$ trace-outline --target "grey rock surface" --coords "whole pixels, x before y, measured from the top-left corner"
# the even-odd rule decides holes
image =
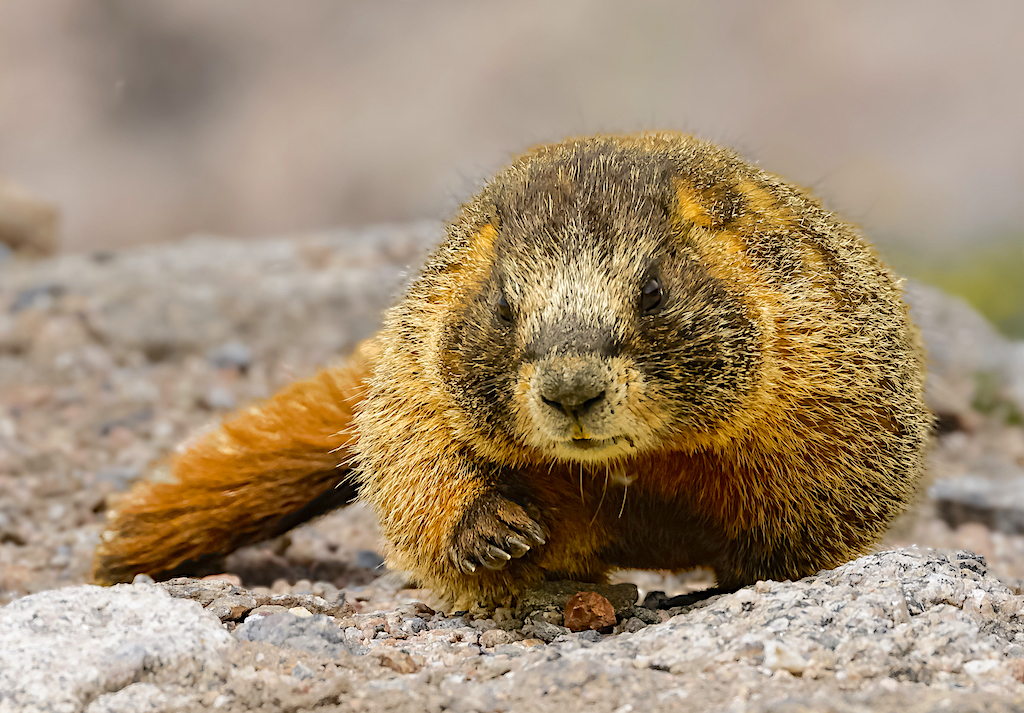
[[[940,516],[953,527],[966,523],[980,523],[995,531],[1012,534],[1024,534],[1024,469],[1016,469],[1016,472],[999,479],[968,475],[953,479],[935,481],[931,488],[930,495]]]
[[[89,591],[96,604],[59,614],[49,607],[71,590],[24,595],[86,579],[106,499],[197,429],[217,420],[232,399],[241,406],[341,355],[372,330],[403,280],[401,273],[441,234],[435,223],[243,243],[209,238],[115,254],[66,255],[32,264],[14,256],[0,263],[0,603],[16,600],[0,613],[0,710],[179,711],[219,710],[506,711],[770,710],[913,711],[937,708],[1010,710],[1022,704],[1024,642],[1018,596],[987,574],[979,559],[910,551],[881,553],[798,583],[765,583],[693,606],[665,623],[668,614],[634,606],[636,589],[622,602],[613,635],[565,633],[551,600],[527,612],[495,611],[490,620],[435,612],[426,592],[404,589],[377,570],[379,542],[372,517],[357,505],[227,560],[235,583],[191,580],[163,585],[173,600],[151,584]],[[1009,490],[970,491],[964,472],[1012,487],[1014,469],[1024,466],[1024,431],[1001,423],[990,432],[977,427],[978,373],[1000,373],[1012,385],[1011,357],[1021,346],[1001,340],[939,293],[917,314],[933,352],[936,380],[962,428],[941,438],[933,461],[946,470],[934,498],[1011,511]],[[1016,515],[963,516],[926,517],[944,547],[989,546],[994,573],[1010,583],[1024,575],[1024,536],[999,533]],[[644,590],[678,591],[697,582],[655,573],[626,572]],[[167,606],[194,613],[196,625],[169,618]],[[44,702],[25,704],[26,691],[43,691]],[[131,608],[121,601],[128,594],[150,603]],[[118,640],[104,649],[104,631]]]
[[[0,711],[42,711],[58,713],[78,711],[103,694],[118,691],[141,678],[186,682],[198,672],[225,669],[225,655],[237,644],[216,618],[192,602],[173,599],[159,587],[148,585],[125,585],[106,589],[89,585],[56,590],[25,597],[0,610]]]
[[[263,616],[251,616],[233,632],[238,639],[244,641],[262,641],[277,646],[301,650],[332,657],[336,657],[343,653],[362,654],[366,653],[365,647],[347,638],[344,632],[335,622],[333,618],[322,615],[303,617],[287,611]]]
[[[0,611],[1,710],[90,711],[286,710],[315,709],[346,711],[593,711],[600,713],[643,710],[772,711],[824,710],[839,711],[1013,710],[1024,703],[1024,599],[987,575],[984,560],[966,551],[949,556],[926,550],[905,549],[874,554],[798,582],[765,582],[697,604],[663,623],[610,636],[563,634],[548,644],[492,634],[494,649],[485,648],[472,622],[435,615],[430,626],[398,641],[392,636],[417,608],[350,616],[347,621],[328,616],[298,617],[289,613],[253,616],[231,634],[195,603],[173,600],[154,585],[70,589],[24,598]]]
[[[922,331],[928,352],[928,367],[927,395],[930,407],[939,415],[952,415],[968,413],[978,407],[997,408],[1002,400],[1015,409],[1017,414],[1024,413],[1024,342],[1007,339],[962,299],[944,293],[939,289],[917,282],[907,281],[905,294],[912,316]]]

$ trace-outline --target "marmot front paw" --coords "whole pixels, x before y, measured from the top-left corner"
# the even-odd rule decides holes
[[[531,517],[523,507],[497,494],[492,493],[484,496],[474,502],[466,512],[453,533],[448,552],[449,558],[460,571],[468,574],[476,572],[480,565],[492,570],[502,569],[511,559],[524,556],[531,548],[545,544],[544,531],[535,519]]]

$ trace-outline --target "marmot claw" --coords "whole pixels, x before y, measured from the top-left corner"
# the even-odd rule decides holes
[[[491,570],[501,570],[510,560],[524,557],[532,548],[546,543],[542,527],[529,516],[523,507],[497,494],[489,494],[479,499],[468,509],[453,534],[448,556],[459,570],[468,574],[477,572],[480,565]]]

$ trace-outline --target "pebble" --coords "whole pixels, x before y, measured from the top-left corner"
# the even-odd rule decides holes
[[[524,631],[527,635],[545,642],[551,642],[563,634],[571,633],[566,627],[556,625],[543,621],[538,621],[525,626]]]
[[[230,594],[213,600],[206,608],[223,621],[236,621],[240,620],[257,606],[257,601],[255,597],[246,593]]]
[[[314,674],[311,668],[301,662],[295,664],[291,672],[292,676],[300,680],[305,680],[313,678]]]
[[[574,633],[590,629],[610,631],[616,622],[615,610],[610,602],[604,597],[594,592],[585,591],[576,593],[567,601],[564,611],[564,626]]]
[[[250,347],[239,341],[230,341],[210,349],[207,353],[207,359],[215,368],[222,369],[232,368],[243,372],[249,369],[253,360],[253,355]]]
[[[485,631],[481,633],[479,641],[480,645],[487,648],[493,648],[505,644],[509,644],[516,640],[515,635],[507,631],[498,628]]]

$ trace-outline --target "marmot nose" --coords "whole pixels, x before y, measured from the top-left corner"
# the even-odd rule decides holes
[[[605,390],[604,385],[591,382],[587,383],[571,380],[546,385],[540,396],[542,401],[548,406],[565,414],[577,422],[605,398]]]

